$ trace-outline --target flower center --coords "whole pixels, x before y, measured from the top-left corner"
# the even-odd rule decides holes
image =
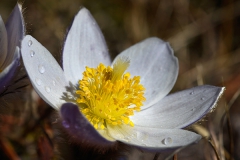
[[[128,67],[131,62],[127,59],[119,58],[116,62],[113,67],[107,66],[107,67],[101,63],[96,68],[92,68],[86,67],[86,69],[83,73],[83,79],[79,81],[79,88],[76,92],[79,96],[77,100],[78,105],[81,111],[93,126],[97,129],[105,129],[108,124],[112,125],[116,125],[127,124],[131,126],[134,126],[133,122],[128,117],[134,115],[134,111],[140,111],[142,105],[145,100],[144,93],[145,88],[140,83],[140,76],[134,76],[132,79],[130,73],[124,73]]]

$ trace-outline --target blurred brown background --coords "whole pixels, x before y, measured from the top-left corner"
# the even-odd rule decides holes
[[[187,148],[176,154],[174,158],[181,159],[217,159],[214,149],[217,151],[218,155],[221,159],[240,159],[240,107],[239,109],[240,68],[240,1],[234,0],[156,0],[65,0],[26,0],[19,2],[23,4],[23,11],[26,24],[26,33],[30,34],[46,47],[55,57],[60,63],[63,41],[67,30],[77,12],[83,6],[89,9],[101,28],[107,42],[112,58],[128,47],[146,38],[155,36],[169,42],[174,50],[175,54],[178,58],[180,67],[178,79],[173,91],[177,91],[199,85],[206,84],[226,87],[226,91],[214,113],[210,114],[202,121],[197,126],[189,128],[201,133],[204,132],[213,144],[213,149],[206,139],[201,140],[199,144]],[[56,158],[55,154],[56,146],[52,140],[54,136],[52,129],[52,122],[50,119],[50,114],[45,114],[46,111],[54,112],[42,101],[38,102],[33,112],[34,120],[33,124],[27,123],[26,128],[30,126],[31,129],[26,129],[25,135],[14,139],[4,138],[2,153],[3,158],[44,159]],[[130,159],[136,159],[136,156],[140,156],[140,159],[161,159],[165,154],[148,153],[132,149],[125,154]],[[16,0],[0,0],[0,14],[5,22],[17,2]],[[42,156],[47,153],[40,150],[49,147],[47,157]],[[34,136],[40,127],[42,135]],[[45,106],[40,110],[38,106]],[[27,150],[29,144],[31,150]],[[6,151],[14,153],[3,153]]]

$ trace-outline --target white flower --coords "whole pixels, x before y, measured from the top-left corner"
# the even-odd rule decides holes
[[[168,43],[156,38],[149,38],[133,46],[119,54],[112,63],[113,69],[109,68],[104,70],[105,66],[110,66],[111,62],[105,42],[101,32],[97,24],[87,9],[83,8],[77,14],[69,31],[66,39],[63,51],[63,70],[53,57],[39,42],[29,35],[23,39],[21,48],[24,64],[33,85],[38,94],[49,104],[56,109],[60,109],[63,125],[70,134],[80,142],[86,142],[95,145],[109,145],[113,143],[117,140],[135,146],[156,151],[188,145],[198,141],[202,137],[192,132],[181,129],[197,121],[216,106],[216,102],[223,92],[224,88],[209,86],[201,86],[168,95],[174,84],[177,78],[178,72],[178,61]],[[121,97],[128,97],[129,101],[124,101],[124,105],[129,102],[130,106],[124,106],[122,101],[120,101]],[[136,83],[135,88],[136,92],[132,90],[127,80]],[[119,108],[127,111],[119,116],[117,112]],[[143,89],[141,85],[146,89],[144,94],[146,101],[141,95]],[[123,89],[118,90],[120,85]],[[138,111],[140,105],[142,110]],[[135,99],[139,99],[139,104]],[[124,93],[120,92],[124,89]],[[70,101],[74,103],[66,103]],[[98,65],[101,63],[105,65]]]
[[[7,85],[11,82],[12,79],[15,74],[15,72],[18,67],[20,63],[19,61],[20,57],[20,52],[19,50],[20,42],[24,36],[24,29],[25,31],[23,17],[21,11],[21,5],[17,4],[13,10],[7,21],[5,25],[0,15],[0,93],[2,93]]]

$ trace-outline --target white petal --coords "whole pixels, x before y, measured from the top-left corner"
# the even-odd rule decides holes
[[[141,76],[141,83],[146,88],[145,95],[146,100],[145,104],[142,109],[146,108],[155,103],[168,94],[171,89],[175,83],[178,73],[178,62],[177,58],[173,55],[173,51],[169,45],[169,44],[157,38],[149,38],[137,44],[122,52],[118,57],[129,57],[130,61],[130,65],[126,72],[130,72],[131,75],[136,76]]]
[[[77,15],[76,15],[70,30],[66,39],[66,40],[63,52],[63,68],[66,76],[70,78],[72,82],[78,83],[79,80],[82,79],[82,74],[85,70],[86,66],[92,67],[96,67],[101,63],[106,65],[110,65],[110,59],[104,38],[96,22],[90,13],[86,8],[82,8]]]
[[[206,85],[200,86],[189,89],[172,94],[167,96],[152,106],[145,110],[140,111],[135,113],[131,118],[136,126],[142,126],[162,128],[183,128],[197,121],[205,115],[215,107],[218,100],[223,93],[224,88]]]
[[[164,129],[144,127],[132,127],[127,125],[124,125],[120,126],[108,126],[109,132],[110,135],[117,140],[132,145],[145,149],[155,151],[159,151],[168,149],[172,149],[188,145],[194,143],[198,142],[200,140],[201,136],[192,132],[180,129]]]
[[[13,10],[6,23],[6,27],[8,39],[8,49],[6,59],[3,65],[6,67],[7,66],[12,62],[16,46],[19,46],[20,48],[20,42],[22,39],[24,35],[25,30],[24,27],[24,23],[21,11],[21,5],[17,4]]]
[[[21,52],[24,64],[31,81],[33,86],[38,94],[48,103],[57,110],[60,107],[63,102],[64,101],[60,100],[63,95],[63,92],[66,92],[66,87],[68,83],[60,66],[59,65],[48,50],[43,47],[37,40],[32,37],[28,35],[23,39],[22,44]]]
[[[5,60],[7,53],[7,33],[4,22],[3,21],[0,15],[0,71],[4,69],[2,65],[3,65],[3,63]]]

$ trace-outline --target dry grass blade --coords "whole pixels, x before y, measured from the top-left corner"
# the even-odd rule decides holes
[[[190,42],[189,40],[201,34],[202,34],[213,27],[216,27],[219,23],[223,23],[226,21],[231,20],[240,15],[240,10],[236,10],[238,11],[234,13],[234,17],[228,16],[221,17],[218,15],[226,15],[222,13],[226,13],[231,12],[233,7],[240,8],[240,1],[236,1],[236,2],[230,5],[220,9],[208,15],[205,16],[207,17],[198,20],[193,23],[186,26],[182,29],[182,31],[170,38],[168,40],[176,51],[180,50],[181,48],[186,47],[189,43]],[[214,21],[216,23],[212,23],[212,25],[209,24],[210,21]],[[209,17],[212,17],[210,20]]]
[[[226,110],[227,122],[227,126],[228,132],[230,143],[229,142],[230,154],[230,159],[232,159],[232,155],[234,154],[234,144],[232,127],[229,111],[229,107],[226,106]]]
[[[0,146],[5,153],[9,159],[14,160],[19,160],[22,159],[18,156],[10,142],[6,139],[5,138],[1,138],[0,141]]]
[[[212,147],[217,158],[217,160],[221,160],[216,148],[213,141],[211,140],[213,139],[209,139],[208,141],[211,146]]]
[[[154,160],[158,160],[160,153],[156,153],[153,159]]]
[[[173,158],[173,160],[177,160],[177,154],[175,154]]]

